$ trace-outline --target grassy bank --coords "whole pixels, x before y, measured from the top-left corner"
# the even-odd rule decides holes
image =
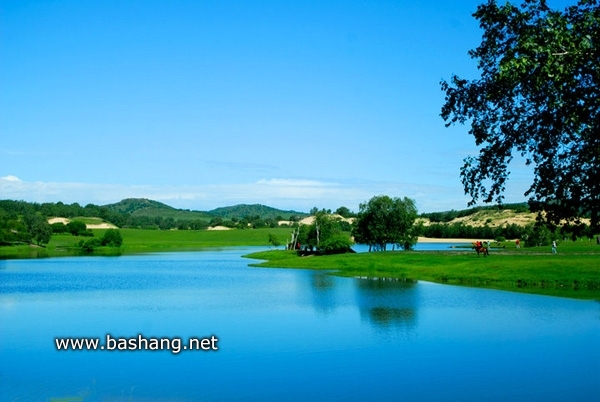
[[[261,267],[298,268],[330,270],[337,275],[351,277],[399,278],[429,281],[438,283],[489,288],[575,298],[600,300],[600,247],[586,241],[560,244],[558,254],[551,254],[548,247],[516,250],[512,248],[495,251],[489,258],[479,257],[472,251],[424,252],[385,252],[301,257],[290,251],[268,251],[251,254],[246,257],[267,261],[252,265]]]
[[[212,231],[202,230],[198,231],[186,230],[166,230],[120,229],[123,239],[123,246],[118,249],[105,248],[101,247],[95,250],[93,255],[114,255],[159,252],[180,251],[192,251],[206,248],[238,246],[263,246],[268,247],[268,234],[273,233],[283,244],[290,235],[292,229],[286,228],[265,228],[261,229]],[[13,258],[35,258],[82,255],[81,249],[76,245],[81,241],[89,239],[89,237],[72,236],[71,234],[54,234],[47,247],[41,247],[26,245],[0,247],[0,259]],[[106,230],[98,229],[93,231],[95,238],[101,238]]]

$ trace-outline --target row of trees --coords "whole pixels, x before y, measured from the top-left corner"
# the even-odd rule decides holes
[[[521,239],[524,245],[530,247],[550,244],[552,240],[586,236],[591,238],[593,234],[590,226],[572,225],[566,224],[556,228],[539,222],[526,226],[513,224],[496,227],[486,226],[472,226],[461,223],[448,224],[436,223],[426,226],[415,223],[418,216],[414,200],[407,198],[392,198],[382,195],[371,198],[368,202],[360,204],[360,209],[351,228],[351,233],[355,242],[369,245],[369,251],[386,251],[390,245],[393,248],[412,249],[420,236],[436,238],[472,238],[504,240],[509,239]],[[346,222],[332,215],[330,210],[313,211],[315,218],[314,224],[299,227],[296,236],[292,241],[297,242],[310,250],[314,249],[323,254],[347,252],[351,245],[347,230]],[[526,204],[514,204],[525,212]],[[270,238],[270,242],[276,246],[276,239]],[[478,212],[480,208],[471,212]]]
[[[522,238],[526,230],[524,226],[513,224],[503,226],[493,227],[487,225],[479,226],[474,226],[466,225],[460,221],[456,223],[448,224],[436,223],[420,227],[419,231],[422,236],[434,238],[462,238],[485,239],[500,239],[498,238],[513,239]]]
[[[353,214],[355,219],[352,225],[337,215],[350,216],[350,211],[337,209],[336,214],[332,214],[331,210],[319,210],[315,208],[310,212],[315,218],[313,223],[309,225],[301,225],[294,231],[288,247],[293,248],[301,247],[305,251],[316,251],[323,254],[328,254],[348,252],[352,244],[350,234],[354,237],[355,242],[369,245],[369,251],[376,250],[385,251],[390,244],[395,248],[411,249],[416,244],[419,229],[414,224],[417,217],[417,210],[414,201],[408,198],[392,198],[388,196],[383,195],[374,197],[366,203],[360,204],[359,214]],[[277,246],[279,242],[274,236],[270,234],[269,241],[272,245]]]
[[[0,200],[0,210],[14,218],[17,222],[19,217],[38,214],[43,217],[62,217],[66,218],[83,217],[98,217],[121,228],[132,228],[166,230],[176,229],[181,230],[202,230],[212,226],[223,226],[242,229],[253,228],[277,227],[279,221],[284,220],[282,216],[270,217],[262,217],[258,215],[252,215],[231,218],[215,217],[211,220],[201,219],[176,219],[172,217],[136,215],[126,212],[113,211],[106,207],[90,204],[82,206],[77,203],[65,204],[61,202],[53,203],[31,203],[23,201],[5,200]],[[297,216],[292,216],[289,220],[294,226],[301,218]],[[9,227],[3,223],[0,215],[0,229]],[[60,234],[61,227],[57,225],[54,232]]]

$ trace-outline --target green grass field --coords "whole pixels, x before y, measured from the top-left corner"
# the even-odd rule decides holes
[[[179,251],[191,251],[214,247],[245,246],[265,246],[265,250],[269,247],[268,238],[269,233],[275,234],[283,245],[292,232],[292,228],[262,228],[260,229],[213,231],[203,230],[199,231],[185,230],[156,230],[134,229],[120,229],[123,239],[123,246],[117,250],[106,248],[98,248],[93,255],[105,255]],[[81,240],[86,241],[89,237],[74,236],[70,234],[54,234],[46,247],[41,247],[26,245],[0,247],[0,259],[15,258],[34,258],[82,255],[81,250],[77,245]],[[93,233],[95,238],[101,238],[107,230],[95,229]]]
[[[295,268],[329,270],[336,275],[352,277],[402,278],[448,284],[489,288],[566,297],[600,300],[600,246],[588,241],[559,243],[559,254],[552,254],[549,247],[532,248],[515,250],[514,247],[492,251],[489,257],[478,257],[476,253],[470,250],[441,252],[436,251],[418,252],[414,251],[382,252],[320,256],[299,257],[294,251],[268,251],[247,255],[246,257],[267,261],[252,265],[262,267]]]

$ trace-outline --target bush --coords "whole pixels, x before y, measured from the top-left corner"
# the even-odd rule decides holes
[[[543,225],[531,225],[527,227],[524,237],[525,237],[525,246],[529,247],[546,246],[550,245],[551,241],[554,236],[553,232]]]
[[[72,221],[67,224],[67,229],[72,235],[77,236],[84,235],[90,235],[86,233],[87,229],[86,224],[80,221]]]
[[[339,233],[331,236],[327,239],[319,243],[318,249],[321,253],[326,254],[336,254],[345,253],[349,251],[352,244],[351,240],[349,239],[347,235]]]
[[[105,233],[100,242],[102,246],[117,247],[121,247],[123,240],[120,231],[116,229],[108,229]]]
[[[93,253],[94,249],[101,246],[101,241],[98,239],[89,239],[85,241],[81,240],[79,243],[79,245],[84,253]]]
[[[60,222],[56,222],[56,223],[51,224],[53,234],[54,233],[60,234],[62,233],[66,233],[69,231],[67,225],[64,225],[66,224]]]
[[[281,245],[281,243],[277,237],[273,234],[269,233],[268,236],[268,241],[270,244],[276,248]]]

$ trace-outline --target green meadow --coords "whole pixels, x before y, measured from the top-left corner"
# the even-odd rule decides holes
[[[269,248],[268,238],[270,234],[274,234],[283,244],[290,235],[292,228],[262,228],[260,229],[236,230],[157,230],[135,229],[120,229],[123,240],[123,246],[118,249],[107,247],[98,247],[92,255],[116,255],[161,252],[192,251],[207,248],[239,246],[265,246],[265,250]],[[0,247],[0,259],[15,258],[36,258],[83,255],[78,244],[81,240],[85,241],[91,237],[74,236],[70,234],[54,234],[46,247],[26,245]],[[101,238],[107,229],[93,229],[94,238]]]
[[[552,254],[549,247],[529,248],[516,250],[513,244],[507,244],[505,249],[493,249],[489,257],[478,257],[474,251],[395,251],[319,256],[299,256],[293,251],[274,250],[255,253],[244,256],[265,261],[251,265],[259,267],[294,268],[326,270],[336,275],[349,277],[392,278],[429,281],[444,284],[478,287],[575,298],[600,300],[600,246],[587,240],[582,241],[559,243],[558,254]]]

